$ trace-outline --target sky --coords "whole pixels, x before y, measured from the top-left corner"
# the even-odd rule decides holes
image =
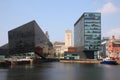
[[[20,26],[33,20],[35,20],[43,31],[48,31],[50,38],[51,42],[58,41],[64,41],[65,30],[72,30],[74,36],[74,24],[84,12],[101,12],[101,25],[102,37],[110,37],[113,35],[114,35],[119,38],[120,38],[120,4],[119,6],[120,0],[0,0],[0,46],[4,45],[4,44],[8,43],[8,31],[15,28]]]

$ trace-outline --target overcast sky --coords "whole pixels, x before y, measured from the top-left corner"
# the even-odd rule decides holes
[[[15,28],[20,26],[33,20],[37,20],[36,21],[43,31],[48,31],[50,36],[50,39],[52,42],[57,41],[64,41],[64,34],[67,29],[74,31],[74,24],[78,19],[84,12],[101,12],[102,22],[102,26],[101,24],[102,30],[102,37],[109,37],[113,35],[115,35],[120,38],[120,0],[0,0],[0,46],[8,42],[8,31]]]

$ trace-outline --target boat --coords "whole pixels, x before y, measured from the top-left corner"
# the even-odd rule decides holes
[[[116,65],[118,65],[117,61],[113,60],[110,59],[110,58],[106,58],[104,59],[99,63],[103,64]]]

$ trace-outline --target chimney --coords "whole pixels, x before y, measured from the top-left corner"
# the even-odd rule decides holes
[[[113,34],[112,39],[113,40],[115,40],[115,36]]]
[[[49,39],[49,35],[47,30],[45,33],[45,34],[48,39]]]

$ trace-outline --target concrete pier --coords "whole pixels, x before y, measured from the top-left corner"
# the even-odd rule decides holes
[[[0,61],[0,66],[5,66],[16,65],[29,64],[36,64],[37,63],[38,64],[44,62],[59,62],[59,59],[55,58],[51,58],[41,59],[37,58],[39,59],[15,59],[10,58]]]
[[[87,60],[60,60],[60,62],[63,62],[66,63],[64,62],[68,63],[66,62],[73,63],[94,63],[98,64],[103,60],[95,60],[87,59],[89,60],[85,59]],[[118,65],[120,65],[120,60],[117,61]]]
[[[6,60],[0,61],[0,65],[3,66],[15,65],[24,64],[32,64],[32,59],[4,59]]]
[[[60,62],[65,62],[78,63],[100,63],[102,61],[100,60],[60,60]]]

